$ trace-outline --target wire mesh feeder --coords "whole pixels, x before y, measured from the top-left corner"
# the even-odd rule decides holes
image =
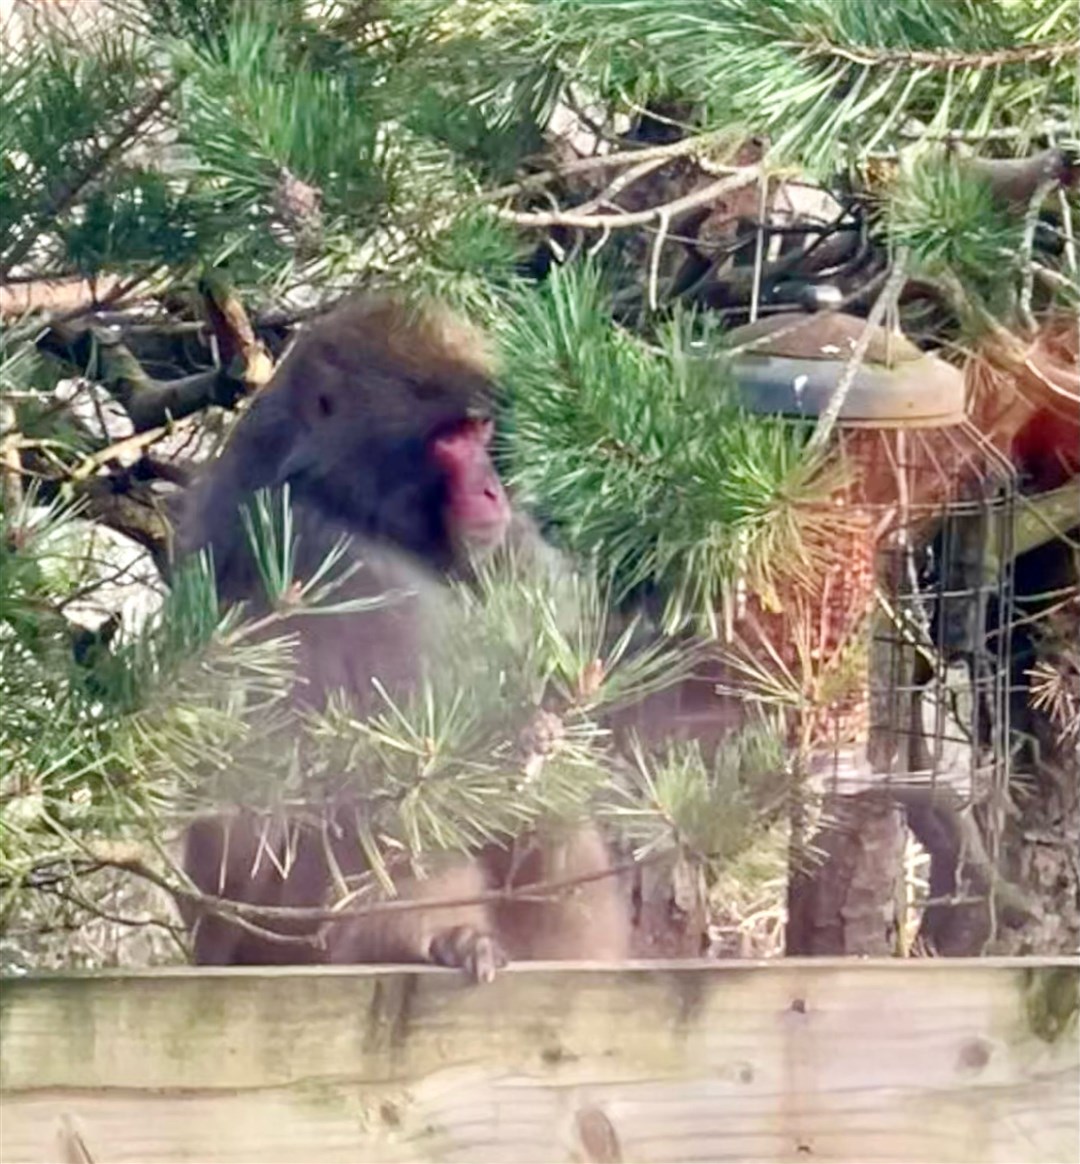
[[[767,659],[802,691],[792,739],[811,787],[824,795],[835,835],[818,845],[835,868],[795,876],[802,889],[827,875],[835,880],[837,860],[857,882],[859,861],[893,862],[900,877],[902,853],[896,803],[904,804],[910,826],[932,855],[930,895],[944,899],[988,891],[998,830],[991,825],[1001,808],[1009,777],[1009,701],[1012,532],[1017,483],[1012,466],[966,418],[962,373],[897,336],[879,328],[841,409],[830,446],[846,482],[834,495],[839,519],[827,545],[817,548],[814,586],[795,583],[766,606],[759,595],[747,600],[736,629],[742,653]],[[844,358],[867,325],[861,318],[833,315],[765,319],[731,334],[734,343],[754,345],[736,360],[735,373],[745,405],[756,412],[814,419],[825,409],[844,370]],[[861,877],[862,910],[830,886],[828,903],[815,898],[803,913],[801,933],[789,931],[788,952],[881,952],[896,945],[896,934],[881,924],[896,884],[880,868],[878,877]],[[972,836],[960,813],[979,804],[986,846],[978,877],[965,874]],[[872,794],[869,815],[850,810],[859,794]]]

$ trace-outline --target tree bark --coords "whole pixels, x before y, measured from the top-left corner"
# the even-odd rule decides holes
[[[832,795],[825,800],[824,814],[829,823],[813,838],[805,854],[796,854],[789,887],[786,953],[790,955],[850,955],[889,956],[896,952],[902,902],[901,888],[905,834],[903,814],[888,794],[872,790],[852,796]]]

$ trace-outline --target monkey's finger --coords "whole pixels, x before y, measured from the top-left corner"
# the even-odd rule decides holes
[[[509,962],[506,953],[495,939],[488,935],[478,935],[471,954],[469,970],[472,977],[479,983],[488,983],[494,980],[497,970],[506,966]]]

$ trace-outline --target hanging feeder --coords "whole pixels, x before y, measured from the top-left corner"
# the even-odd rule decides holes
[[[956,837],[934,849],[935,805],[1000,804],[1009,778],[1008,704],[1012,510],[1017,484],[1012,466],[967,419],[962,372],[896,334],[876,327],[829,436],[829,456],[844,472],[833,501],[843,519],[827,545],[816,547],[812,582],[794,581],[766,606],[759,595],[748,596],[736,630],[741,649],[802,684],[791,721],[795,754],[806,784],[825,796],[827,824],[813,843],[829,870],[793,867],[789,896],[788,953],[889,953],[896,944],[894,887],[902,875],[903,835],[895,796],[919,788],[921,801],[905,800],[909,823],[931,853],[931,895],[960,896],[964,846]],[[742,404],[753,412],[812,422],[825,412],[867,323],[853,316],[771,317],[732,332],[734,377]],[[808,852],[805,813],[793,815],[793,853]],[[940,926],[940,913],[927,912],[923,928]]]
[[[830,548],[818,587],[818,655],[833,659],[851,636],[863,633],[867,648],[860,696],[865,715],[853,714],[858,697],[849,694],[846,708],[818,709],[823,722],[814,744],[830,749],[836,790],[852,791],[887,779],[948,785],[968,797],[983,794],[1008,779],[1008,632],[987,633],[987,614],[994,611],[1005,628],[1010,597],[1009,546],[1016,481],[1010,464],[967,419],[962,372],[897,335],[876,327],[865,358],[843,402],[831,440],[832,454],[847,470],[848,486],[833,500],[852,516],[851,532]],[[860,318],[838,315],[768,318],[730,333],[733,346],[754,346],[736,357],[733,370],[742,404],[753,412],[814,420],[826,409],[851,353],[867,324]],[[771,618],[782,635],[786,620],[783,609]],[[774,643],[790,656],[792,647],[780,637]]]

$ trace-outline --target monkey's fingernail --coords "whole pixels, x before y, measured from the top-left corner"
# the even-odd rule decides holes
[[[477,939],[472,958],[473,966],[473,976],[478,983],[490,983],[495,979],[497,969],[507,964],[506,956],[497,942],[489,937],[482,937]]]

